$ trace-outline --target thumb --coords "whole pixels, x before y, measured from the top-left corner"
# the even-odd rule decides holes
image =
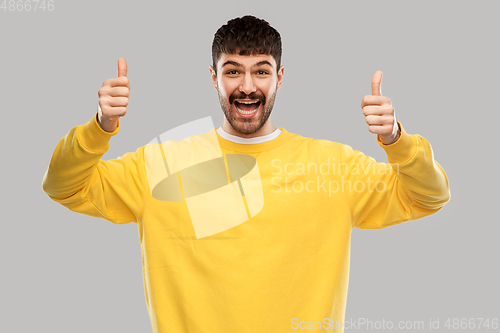
[[[118,60],[118,77],[126,77],[127,75],[127,65],[126,60],[122,57],[121,56]]]
[[[381,84],[383,73],[383,72],[379,70],[374,75],[371,82],[372,94],[372,95],[377,96],[382,96],[381,91]]]

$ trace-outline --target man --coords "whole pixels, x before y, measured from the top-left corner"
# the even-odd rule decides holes
[[[380,94],[382,72],[376,72],[372,80],[372,95],[363,97],[361,105],[370,132],[376,134],[379,145],[386,151],[390,164],[380,163],[344,144],[302,137],[272,125],[271,116],[274,100],[283,80],[284,68],[281,64],[281,41],[279,33],[265,21],[251,16],[231,20],[216,32],[212,49],[213,63],[209,70],[225,116],[223,125],[211,131],[179,141],[160,142],[142,147],[117,159],[106,161],[100,159],[108,148],[108,140],[119,131],[119,118],[125,115],[130,90],[125,59],[118,59],[118,77],[105,81],[99,92],[100,111],[86,124],[73,128],[57,145],[43,182],[43,190],[55,201],[74,211],[120,223],[137,222],[140,235],[146,300],[154,332],[292,332],[299,328],[343,332],[349,268],[350,239],[352,228],[382,228],[427,216],[440,210],[450,198],[447,176],[435,159],[430,144],[421,136],[408,134],[396,120],[390,99]],[[204,155],[204,160],[198,157],[212,150],[222,152],[221,157]],[[223,181],[215,181],[213,176],[221,170]],[[208,143],[215,137],[216,149]],[[244,170],[234,171],[237,163]]]

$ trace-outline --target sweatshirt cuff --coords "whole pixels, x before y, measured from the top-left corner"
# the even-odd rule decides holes
[[[387,145],[383,144],[377,134],[377,141],[382,148],[386,151],[388,158],[389,163],[396,163],[401,164],[407,162],[416,152],[416,147],[413,143],[412,136],[406,132],[400,122],[398,121],[399,126],[401,131],[400,136],[397,141],[391,144]]]
[[[91,120],[83,125],[80,129],[79,134],[79,138],[83,146],[92,151],[103,152],[107,151],[109,147],[109,142],[110,138],[118,133],[120,125],[119,120],[116,129],[112,132],[107,132],[102,129],[99,124],[97,119],[98,113],[96,112]]]

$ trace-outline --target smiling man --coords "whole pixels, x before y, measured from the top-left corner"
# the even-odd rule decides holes
[[[214,67],[210,66],[213,84],[218,93],[221,106],[225,116],[222,128],[228,133],[248,138],[258,136],[262,136],[272,132],[277,129],[271,125],[270,118],[277,92],[281,85],[284,70],[283,66],[277,71],[276,60],[270,55],[243,55],[222,53],[219,58],[217,65],[220,72],[219,78]],[[238,49],[233,52],[240,52]]]
[[[252,16],[232,19],[215,33],[212,48],[213,65],[209,67],[213,85],[217,92],[224,115],[222,126],[181,141],[172,141],[144,146],[117,159],[101,161],[110,139],[119,132],[119,118],[126,115],[130,88],[125,59],[118,59],[118,77],[106,80],[99,92],[99,110],[87,124],[74,127],[57,145],[43,180],[43,190],[55,201],[74,211],[120,224],[133,222],[138,224],[141,245],[146,302],[154,333],[181,332],[294,332],[298,329],[312,329],[318,332],[343,332],[349,275],[351,233],[353,228],[378,229],[425,217],[440,210],[450,198],[448,179],[443,169],[434,159],[434,153],[428,141],[419,135],[409,135],[397,120],[389,98],[381,95],[382,72],[378,71],[372,77],[372,94],[362,97],[361,106],[368,128],[387,155],[389,163],[380,163],[347,145],[331,141],[308,138],[271,125],[271,114],[276,96],[283,80],[284,68],[281,64],[281,35],[265,21]],[[212,149],[207,143],[206,137],[213,138],[221,157],[195,166],[195,173],[172,167],[186,159],[194,159]],[[155,168],[171,171],[164,179],[151,180]],[[154,196],[153,185],[164,184],[165,197]],[[225,223],[224,216],[238,217],[232,225]],[[193,179],[199,188],[192,189]]]
[[[251,16],[247,16],[242,18],[229,21],[227,25],[222,26],[215,34],[212,46],[212,66],[209,67],[213,84],[218,94],[220,103],[225,116],[222,128],[226,133],[247,138],[266,135],[271,133],[277,129],[270,123],[270,118],[277,92],[280,88],[283,77],[284,68],[280,65],[282,49],[280,34],[265,21]]]
[[[238,50],[234,50],[235,54],[221,53],[217,65],[220,72],[219,78],[214,67],[210,66],[213,84],[218,93],[221,106],[225,116],[222,128],[228,133],[244,137],[262,136],[272,132],[277,129],[269,122],[277,91],[281,85],[284,70],[283,66],[277,71],[276,61],[272,55],[240,55]]]

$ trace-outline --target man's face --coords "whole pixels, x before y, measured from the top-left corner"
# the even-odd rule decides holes
[[[265,126],[271,114],[276,94],[280,87],[284,69],[282,65],[278,73],[275,59],[270,55],[260,55],[244,56],[236,54],[230,54],[222,53],[217,64],[217,76],[211,65],[210,69],[214,86],[218,93],[221,106],[227,121],[234,130],[240,134],[249,137]]]

